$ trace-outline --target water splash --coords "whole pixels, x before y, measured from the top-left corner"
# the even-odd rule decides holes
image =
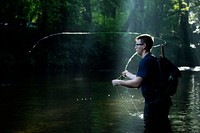
[[[77,98],[76,101],[91,101],[93,99],[90,97],[84,97],[80,98]]]
[[[140,117],[138,118],[143,119],[143,113],[142,112],[138,112],[136,113],[129,113],[130,116],[135,117]]]

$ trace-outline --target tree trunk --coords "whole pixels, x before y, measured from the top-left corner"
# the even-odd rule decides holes
[[[191,66],[195,65],[195,59],[193,54],[192,53],[192,49],[190,47],[189,28],[188,30],[189,26],[188,18],[189,12],[187,11],[181,11],[182,9],[184,10],[186,10],[182,8],[184,8],[181,0],[179,0],[180,7],[180,24],[179,35],[181,39],[181,55],[182,59],[180,63],[183,65],[190,66]],[[189,1],[187,0],[186,1],[189,6]]]
[[[144,5],[143,1],[139,0],[135,0],[135,4],[132,9],[129,16],[128,17],[127,21],[126,21],[124,30],[126,31],[139,32],[139,33],[143,32],[143,19],[140,19],[144,17]]]
[[[69,27],[68,25],[69,11],[66,9],[68,8],[66,4],[63,3],[66,3],[66,0],[61,0],[61,4],[62,3],[60,7],[61,16],[60,19],[60,23],[58,27],[58,30],[63,31],[67,31]]]
[[[83,20],[90,25],[92,22],[92,17],[91,4],[90,0],[82,0],[83,6],[84,8],[85,6],[85,11],[83,13]]]

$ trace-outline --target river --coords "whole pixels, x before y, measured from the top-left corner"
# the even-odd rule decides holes
[[[122,87],[113,87],[111,83],[112,76],[105,72],[100,72],[93,74],[75,73],[73,76],[66,73],[52,74],[36,74],[28,75],[9,76],[8,78],[4,78],[1,82],[0,97],[0,104],[1,108],[0,113],[1,122],[0,129],[0,133],[108,133],[142,133],[144,128],[142,116],[144,100],[141,94],[140,90],[124,88]],[[172,106],[169,117],[171,121],[171,125],[174,133],[199,133],[200,129],[200,72],[183,71],[180,79],[177,93],[172,97],[174,105]]]

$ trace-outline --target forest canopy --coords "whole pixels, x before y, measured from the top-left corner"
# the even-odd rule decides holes
[[[97,69],[112,69],[118,59],[129,56],[134,51],[130,51],[130,37],[129,33],[147,33],[162,39],[166,41],[169,56],[178,65],[190,66],[199,65],[200,29],[200,1],[194,0],[171,0],[165,1],[155,0],[153,1],[145,0],[80,0],[8,0],[0,2],[0,26],[1,42],[0,49],[1,71],[6,69],[16,71],[29,67],[36,69],[40,68],[41,70],[54,69],[64,70],[70,67],[76,68]],[[90,35],[62,35],[49,38],[40,42],[31,54],[27,52],[34,46],[37,41],[46,36],[62,32],[91,32],[96,34]],[[121,51],[126,54],[121,56]]]

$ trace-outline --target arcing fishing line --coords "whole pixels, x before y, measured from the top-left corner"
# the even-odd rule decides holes
[[[125,69],[124,70],[126,71],[128,67],[128,66],[131,61],[135,56],[137,53],[136,51],[129,59],[126,65],[125,64]],[[134,116],[136,116],[134,114],[130,112],[126,106],[121,102],[121,103],[123,107],[129,115]],[[137,108],[134,102],[132,100],[132,103],[137,113],[135,113],[139,115],[140,113]],[[124,78],[122,74],[119,78],[120,79],[124,79],[125,77]],[[118,90],[117,86],[115,87],[118,94],[119,95],[120,95]],[[128,90],[126,91],[129,96],[130,94],[128,92]],[[123,87],[127,89],[129,88]]]
[[[156,37],[153,38],[155,38],[162,41],[164,43],[160,43],[152,47],[155,48],[162,46],[160,45],[165,45],[166,43],[166,41],[160,38]]]
[[[136,110],[136,113],[131,113],[131,111],[127,108],[123,102],[120,102],[124,109],[129,115],[134,116],[140,116],[141,114],[138,109],[135,103],[133,103],[135,102],[131,100],[131,104],[133,105],[135,110]],[[115,87],[118,94],[120,96],[119,90],[118,90],[117,86]],[[127,95],[130,95],[128,91],[126,91]],[[125,87],[123,87],[126,89],[129,89]]]
[[[121,102],[121,104],[125,110],[129,115],[133,115],[132,114],[125,105]],[[118,90],[117,87],[115,87],[118,94],[119,96],[120,94]]]
[[[32,51],[41,41],[46,39],[50,37],[62,35],[83,35],[98,34],[114,34],[112,33],[117,34],[126,34],[124,33],[129,34],[131,34],[129,35],[133,34],[137,35],[141,33],[133,32],[61,32],[59,33],[51,34],[42,38],[36,42],[33,46],[29,51],[30,54]]]
[[[34,48],[43,40],[48,39],[50,37],[61,35],[83,35],[98,34],[114,34],[112,33],[117,34],[124,34],[137,35],[141,34],[142,33],[132,32],[59,32],[61,33],[57,33],[46,36],[37,41],[29,51],[30,54]],[[134,53],[129,59],[126,65],[125,66],[125,70],[127,70],[129,64],[134,57],[137,53]],[[134,115],[127,109],[125,105],[122,104],[124,108],[128,113],[129,114],[132,116]],[[134,102],[132,102],[132,103],[138,114],[139,114],[139,112]],[[153,46],[153,48],[158,47],[159,47],[162,45],[161,44]],[[165,44],[167,43],[163,40],[159,38],[155,37],[156,38],[164,42],[163,44]],[[119,92],[116,86],[116,89],[119,95]],[[120,76],[120,78],[125,78],[122,76]],[[129,94],[128,91],[127,93]]]
[[[40,39],[35,43],[29,51],[30,54],[32,51],[41,41],[46,39],[50,37],[61,35],[82,35],[97,34],[114,34],[112,33],[117,34],[125,34],[134,35],[138,35],[142,33],[132,32],[61,32],[59,33],[51,34]],[[164,42],[163,44],[166,44],[166,42],[160,38],[156,37],[154,37]],[[159,47],[159,45],[155,45],[157,46],[153,46],[155,47]]]
[[[57,33],[46,36],[37,41],[29,51],[30,54],[32,51],[41,41],[46,39],[50,37],[61,35],[82,35],[91,34],[91,32],[59,32],[61,33]]]
[[[133,58],[137,53],[136,51],[129,59],[125,67],[125,70],[127,70],[129,64]]]

